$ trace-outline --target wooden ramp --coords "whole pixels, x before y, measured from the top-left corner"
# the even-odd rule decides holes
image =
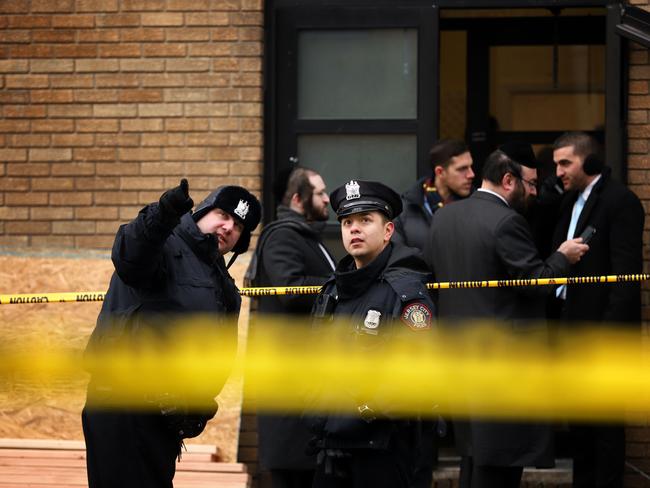
[[[8,439],[1,439],[0,444],[0,488],[28,488],[87,487],[85,444],[80,441],[67,441]],[[174,488],[250,488],[251,481],[244,464],[219,462],[217,448],[212,446],[196,445],[187,445],[187,452],[183,452],[181,461],[177,465],[174,483]]]

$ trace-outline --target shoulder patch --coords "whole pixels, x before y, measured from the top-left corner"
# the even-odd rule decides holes
[[[407,305],[402,311],[401,316],[401,320],[413,330],[422,330],[431,329],[432,325],[432,314],[430,309],[424,304],[419,302],[415,302]]]

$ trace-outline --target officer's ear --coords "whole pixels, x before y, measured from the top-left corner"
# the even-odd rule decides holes
[[[393,222],[386,219],[385,224],[385,242],[389,241],[394,233],[395,227]]]

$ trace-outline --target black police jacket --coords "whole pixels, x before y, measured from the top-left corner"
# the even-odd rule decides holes
[[[189,314],[214,315],[214,327],[220,327],[224,337],[236,339],[236,317],[240,310],[241,300],[236,286],[226,270],[223,257],[218,253],[218,245],[214,237],[201,232],[188,212],[180,219],[166,220],[155,203],[143,208],[134,220],[120,227],[116,235],[112,251],[112,259],[115,269],[95,327],[86,349],[86,354],[92,354],[94,349],[137,336],[140,327],[147,327],[150,332],[161,332],[170,319],[177,319]],[[216,397],[227,378],[225,374],[220,378],[211,377]],[[223,361],[232,361],[224,356]]]
[[[416,249],[397,244],[390,243],[372,263],[357,270],[350,255],[341,260],[333,278],[326,282],[314,307],[315,327],[328,327],[328,317],[345,319],[349,325],[351,334],[361,339],[359,343],[372,348],[374,343],[380,347],[400,338],[402,334],[420,334],[429,335],[433,329],[434,305],[425,286],[430,276],[428,269]],[[319,447],[345,449],[356,448],[387,449],[392,440],[413,440],[419,430],[419,420],[404,421],[390,416],[390,401],[382,398],[378,391],[376,398],[356,399],[353,410],[314,421],[314,428],[319,438]]]

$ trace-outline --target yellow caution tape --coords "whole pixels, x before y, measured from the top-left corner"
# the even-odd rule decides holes
[[[573,284],[597,284],[645,281],[650,280],[650,274],[627,274],[625,275],[612,275],[577,277],[551,278],[538,279],[482,280],[428,283],[426,288],[433,289],[501,288],[506,287],[537,286]],[[45,293],[39,294],[12,294],[0,295],[0,305],[7,304],[24,304],[43,303],[104,301],[105,292],[87,292]],[[320,292],[322,286],[297,286],[293,287],[252,287],[240,288],[241,296],[255,297],[288,295],[315,294]]]

